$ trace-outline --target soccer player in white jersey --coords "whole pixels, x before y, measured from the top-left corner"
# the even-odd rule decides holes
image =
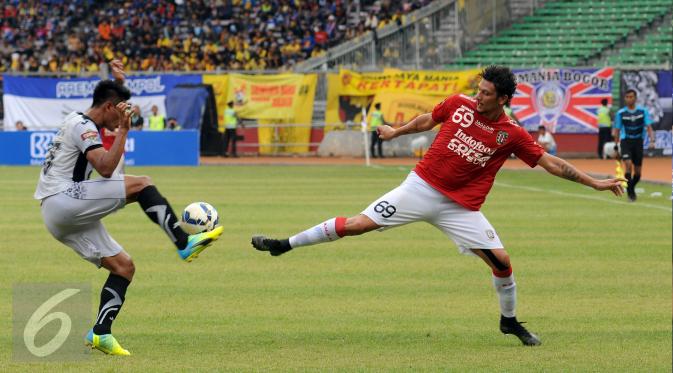
[[[509,68],[501,66],[491,66],[482,70],[477,96],[453,95],[437,105],[431,113],[422,114],[399,128],[382,126],[377,129],[382,140],[389,140],[402,135],[427,131],[441,123],[441,128],[427,153],[401,185],[373,202],[358,216],[333,218],[283,240],[257,236],[252,237],[252,245],[258,250],[277,256],[298,247],[333,241],[346,236],[358,235],[378,229],[390,228],[418,221],[428,222],[442,231],[456,243],[460,252],[480,257],[492,270],[492,279],[499,299],[501,332],[517,336],[524,345],[538,345],[542,343],[537,336],[527,331],[516,318],[516,286],[509,257],[496,231],[481,212],[480,208],[492,186],[497,172],[510,155],[514,154],[531,167],[539,165],[551,174],[589,186],[599,191],[610,190],[617,196],[622,196],[621,179],[596,180],[565,161],[547,153],[535,142],[525,129],[519,126],[504,113],[503,108],[511,99],[516,89],[516,78]]]
[[[98,83],[94,90],[92,106],[85,112],[72,112],[65,119],[63,125],[55,137],[43,164],[34,197],[41,201],[41,211],[46,227],[55,238],[72,249],[84,259],[109,271],[109,276],[102,289],[99,311],[95,324],[84,340],[87,345],[112,355],[130,355],[111,334],[111,325],[124,303],[126,291],[133,277],[135,269],[132,259],[108,233],[100,220],[129,203],[137,201],[150,219],[162,228],[174,244],[181,259],[190,262],[222,234],[222,226],[211,231],[189,236],[180,228],[178,219],[167,200],[159,193],[149,177],[125,175],[114,172],[123,154],[130,125],[131,110],[126,102],[130,97],[130,91],[119,82],[123,82],[123,65],[115,60],[111,65],[117,81],[105,80]],[[103,148],[99,134],[101,128],[113,131],[118,128],[118,133],[111,148],[107,151]],[[101,177],[89,180],[90,173],[95,169]]]

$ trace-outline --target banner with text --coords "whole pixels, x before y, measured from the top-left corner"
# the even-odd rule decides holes
[[[601,104],[601,100],[607,99],[610,104],[612,100],[612,87],[613,69],[609,67],[598,69],[584,69],[562,68],[522,70],[514,70],[518,83],[517,90],[511,101],[511,107],[515,116],[529,131],[536,131],[539,125],[545,125],[552,133],[593,133],[598,131],[597,116],[597,111]]]
[[[227,101],[234,101],[235,109],[239,117],[254,119],[290,119],[296,117],[296,110],[303,105],[308,96],[311,89],[315,90],[316,75],[289,74],[269,75],[253,75],[229,74],[229,80],[227,88]]]
[[[125,147],[125,165],[199,165],[199,133],[195,130],[179,130],[177,131],[129,131]],[[57,131],[49,131],[24,131],[0,132],[0,165],[42,165]]]
[[[82,78],[68,79],[12,76],[8,75],[4,77],[4,93],[3,98],[5,131],[15,131],[15,122],[20,121],[31,130],[42,129],[56,129],[60,127],[63,118],[72,111],[85,111],[91,106],[94,88],[101,78]],[[177,84],[201,83],[201,75],[167,75],[154,75],[132,76],[127,77],[125,84],[132,93],[131,103],[139,105],[143,114],[150,113],[152,105],[157,105],[160,114],[165,114],[165,95]]]
[[[295,153],[303,153],[308,151],[315,93],[317,78],[317,74],[246,75],[238,74],[230,74],[227,87],[227,101],[234,101],[234,107],[239,118],[250,119],[257,119],[260,125],[258,136],[260,146],[259,150],[260,154],[270,154],[278,152]],[[263,126],[273,124],[286,124],[282,127]]]
[[[477,89],[479,69],[452,72],[442,71],[404,71],[393,69],[387,69],[379,73],[359,73],[349,70],[342,69],[338,74],[328,74],[328,89],[326,115],[326,121],[328,129],[341,126],[347,123],[360,123],[362,106],[371,111],[370,105],[375,101],[380,102],[384,117],[388,122],[408,120],[415,115],[419,114],[419,110],[430,110],[445,97],[455,93],[473,94]]]

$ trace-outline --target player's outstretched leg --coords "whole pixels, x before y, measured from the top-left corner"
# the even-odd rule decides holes
[[[500,323],[500,331],[505,334],[511,334],[516,336],[524,345],[533,346],[540,345],[541,341],[535,334],[531,333],[522,325],[525,322],[519,322],[516,318],[516,284],[510,263],[509,257],[504,249],[484,250],[473,250],[473,252],[483,259],[492,269],[493,276],[492,276],[494,287],[498,296],[501,314]]]
[[[171,206],[165,198],[161,195],[156,187],[150,184],[143,187],[137,195],[137,200],[143,210],[149,219],[161,227],[169,238],[173,242],[177,249],[182,249],[186,247],[189,236],[182,229],[179,224],[178,217],[174,212]]]
[[[350,218],[340,217],[331,218],[313,227],[286,239],[276,239],[263,236],[252,236],[252,245],[256,250],[269,252],[273,256],[278,256],[298,247],[305,246],[334,241],[346,236],[359,235],[381,227],[364,215],[359,215]]]
[[[174,212],[170,204],[159,192],[148,177],[142,176],[132,176],[126,175],[125,180],[127,195],[127,199],[132,202],[137,200],[143,210],[152,221],[161,227],[174,244],[181,259],[189,263],[200,255],[199,254],[221,236],[223,229],[220,225],[211,231],[193,235],[189,235],[183,231],[179,224],[178,217]]]
[[[275,239],[262,236],[252,236],[252,246],[259,251],[267,251],[273,256],[278,256],[295,248],[299,247],[337,240],[345,235],[345,231],[346,217],[335,217],[321,223],[311,228],[297,234],[287,239]]]
[[[189,235],[187,245],[182,249],[178,249],[178,253],[181,259],[187,262],[189,262],[198,257],[200,253],[204,250],[220,237],[223,231],[223,226],[216,226],[213,230],[192,235]]]
[[[269,252],[273,256],[277,256],[281,255],[286,252],[292,250],[292,248],[289,243],[289,239],[274,239],[259,235],[260,236],[253,236],[251,242],[252,246],[256,249],[260,251],[265,251]]]

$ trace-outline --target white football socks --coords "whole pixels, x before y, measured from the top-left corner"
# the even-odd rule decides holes
[[[506,317],[515,317],[516,301],[516,284],[514,280],[514,276],[511,272],[510,275],[506,277],[499,277],[493,274],[493,283],[499,299],[501,314]]]
[[[316,244],[325,242],[334,241],[340,238],[344,235],[344,227],[346,219],[345,217],[337,217],[328,220],[302,232],[289,238],[290,247],[294,248]]]

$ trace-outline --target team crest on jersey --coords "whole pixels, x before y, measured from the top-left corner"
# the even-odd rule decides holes
[[[505,131],[498,131],[497,135],[496,136],[496,141],[498,145],[502,145],[503,144],[507,141],[508,137],[508,133]]]
[[[93,139],[97,137],[98,136],[98,132],[94,131],[88,131],[81,134],[81,139],[84,140],[89,139]]]

